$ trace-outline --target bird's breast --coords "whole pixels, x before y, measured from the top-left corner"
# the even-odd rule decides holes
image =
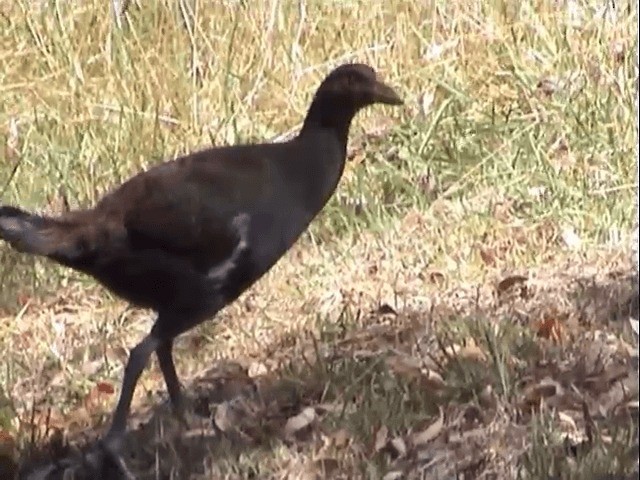
[[[295,205],[289,205],[278,210],[260,211],[252,215],[249,222],[248,237],[248,244],[253,260],[263,274],[274,265],[291,247],[306,229],[314,216],[304,209]]]

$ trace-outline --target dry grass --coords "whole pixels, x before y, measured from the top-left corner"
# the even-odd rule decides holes
[[[632,261],[636,142],[634,105],[637,89],[637,11],[634,2],[619,2],[615,10],[588,1],[409,2],[178,1],[132,2],[123,29],[117,29],[104,1],[27,2],[1,3],[0,125],[6,125],[0,175],[2,202],[56,211],[63,192],[72,206],[88,204],[137,170],[200,145],[278,138],[296,131],[319,80],[332,67],[349,59],[369,62],[406,96],[405,110],[370,109],[355,119],[349,165],[338,193],[297,246],[258,285],[213,321],[182,337],[176,354],[180,376],[189,380],[201,414],[215,417],[204,437],[177,430],[164,408],[151,408],[165,392],[155,364],[142,376],[135,405],[146,428],[132,432],[131,463],[143,478],[450,478],[455,473],[466,478],[621,478],[637,470],[637,342],[628,329],[628,315],[637,313],[637,271]],[[45,425],[59,429],[73,444],[108,419],[128,351],[151,325],[147,313],[131,310],[87,279],[47,263],[21,256],[1,247],[0,336],[0,477],[27,458],[31,441],[56,447],[49,454],[65,453],[59,441],[45,442]]]

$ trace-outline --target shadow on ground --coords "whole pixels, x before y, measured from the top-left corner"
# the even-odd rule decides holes
[[[511,478],[529,447],[525,416],[508,411],[522,410],[522,398],[509,405],[495,401],[484,406],[480,389],[466,395],[476,400],[460,400],[460,392],[442,394],[434,385],[452,382],[452,373],[432,356],[429,350],[442,349],[437,336],[438,325],[455,318],[511,323],[525,329],[551,312],[567,324],[572,341],[561,356],[564,370],[547,368],[546,375],[561,386],[577,385],[584,391],[583,406],[576,408],[576,430],[582,429],[584,409],[604,395],[601,382],[593,392],[589,382],[596,374],[584,371],[585,358],[591,355],[586,345],[597,331],[609,332],[616,337],[629,336],[629,317],[638,318],[638,274],[619,270],[580,276],[539,275],[534,278],[519,277],[468,291],[455,290],[442,295],[428,310],[396,312],[388,306],[371,312],[356,325],[328,341],[326,336],[317,342],[302,338],[297,346],[273,344],[265,347],[265,373],[249,376],[247,368],[232,362],[219,363],[189,387],[194,409],[193,428],[186,429],[176,424],[165,402],[133,420],[125,452],[126,462],[140,480],[208,478],[289,478],[286,472],[294,463],[308,474],[296,478],[368,478],[365,462],[388,452],[391,459],[381,463],[409,475],[428,475],[422,478],[445,478],[448,473],[473,478],[492,473]],[[350,416],[377,411],[371,407],[376,401],[364,397],[377,394],[366,386],[375,382],[372,372],[384,370],[393,377],[407,373],[411,368],[395,369],[380,359],[401,353],[403,358],[415,360],[421,373],[427,363],[439,372],[440,381],[421,383],[420,399],[402,415],[420,415],[422,409],[433,419],[439,410],[445,414],[440,430],[446,433],[446,440],[436,440],[440,432],[432,432],[430,455],[411,453],[418,440],[407,440],[404,448],[380,438],[380,423],[385,418],[371,419],[370,427],[350,420]],[[96,439],[96,431],[75,435],[65,443],[58,435],[22,454],[19,478],[28,478],[27,472],[68,455],[81,455],[75,445],[91,445]],[[317,456],[324,447],[309,450],[309,445],[324,444],[343,423],[352,431],[353,460],[341,460],[335,456]],[[525,358],[515,371],[523,378],[542,376],[533,367],[552,350],[540,347],[544,352]],[[514,444],[513,453],[486,457],[488,437]],[[623,377],[627,380],[637,377],[637,348],[634,362],[625,362],[625,373],[605,382],[609,391]],[[637,401],[637,380],[625,386],[609,412],[630,399]],[[471,403],[483,408],[472,429],[465,427]],[[460,453],[464,449],[452,447],[454,422],[456,431],[474,452]],[[495,432],[499,414],[513,422],[502,434]],[[393,387],[397,393],[415,381],[415,377]],[[309,461],[295,462],[296,455],[310,455]],[[567,379],[567,373],[582,369],[577,378]],[[382,412],[381,416],[391,420],[395,412]],[[475,440],[463,436],[468,431],[476,432]],[[620,364],[621,360],[613,354],[611,362]],[[572,410],[560,402],[555,408]],[[283,449],[295,452],[283,458]],[[328,427],[324,418],[331,416],[333,420]],[[346,361],[355,369],[347,373]],[[115,473],[104,480],[119,478]],[[51,475],[46,480],[64,477]]]

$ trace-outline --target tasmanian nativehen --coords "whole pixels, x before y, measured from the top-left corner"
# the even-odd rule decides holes
[[[329,200],[337,186],[345,165],[349,128],[355,114],[362,108],[377,103],[400,106],[403,102],[395,91],[377,78],[374,70],[365,64],[344,64],[331,72],[318,87],[299,134],[288,142],[216,147],[202,150],[153,167],[133,177],[102,198],[93,208],[68,212],[55,218],[32,214],[12,206],[0,206],[0,237],[21,252],[42,256],[91,276],[108,289],[135,306],[152,309],[157,312],[157,318],[149,334],[131,350],[110,428],[100,443],[110,457],[117,457],[126,431],[127,418],[136,384],[152,353],[156,354],[165,381],[173,411],[182,418],[184,403],[172,356],[173,341],[179,335],[213,316],[265,274],[287,251]]]

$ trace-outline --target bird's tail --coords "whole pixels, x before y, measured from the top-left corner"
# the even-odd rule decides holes
[[[0,238],[8,243],[17,251],[51,258],[62,263],[72,263],[87,253],[87,245],[91,243],[82,236],[82,226],[62,220],[33,214],[12,206],[0,206]]]

